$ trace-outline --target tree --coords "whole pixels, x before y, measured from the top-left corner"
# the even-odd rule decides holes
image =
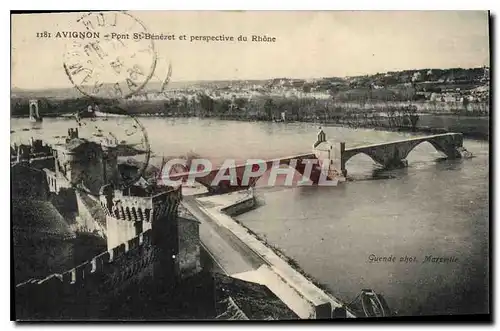
[[[419,115],[415,112],[417,111],[413,111],[410,115],[410,121],[413,132],[414,131],[416,130],[416,127],[419,120]]]
[[[462,102],[462,104],[465,110],[467,110],[467,106],[469,105],[469,100],[467,96],[464,96]]]
[[[201,94],[199,100],[201,108],[204,114],[208,114],[209,116],[213,113],[214,107],[214,100],[209,96],[205,94]]]
[[[234,101],[234,103],[238,109],[242,109],[245,108],[245,107],[247,103],[247,99],[243,98],[236,98]]]
[[[215,103],[215,113],[219,115],[224,115],[228,113],[229,108],[232,102],[226,99],[222,99]]]
[[[264,109],[268,120],[272,120],[273,114],[273,112],[276,106],[271,98],[267,98],[264,104]]]

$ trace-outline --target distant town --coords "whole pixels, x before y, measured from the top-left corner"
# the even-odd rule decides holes
[[[160,82],[150,82],[143,90],[129,98],[127,102],[141,101],[162,102],[161,106],[143,109],[132,110],[133,113],[147,113],[166,116],[207,116],[218,115],[245,116],[257,119],[267,118],[271,120],[274,115],[264,105],[278,110],[278,114],[285,111],[297,120],[318,114],[311,114],[312,108],[318,109],[317,105],[347,108],[365,108],[372,104],[413,104],[422,112],[459,112],[482,114],[488,113],[489,93],[489,66],[470,69],[427,69],[396,71],[344,78],[336,77],[313,79],[276,78],[267,80],[172,82],[162,91]],[[11,112],[12,116],[28,116],[26,104],[28,98],[41,98],[41,111],[46,114],[63,112],[58,105],[61,99],[78,99],[82,96],[75,88],[47,90],[25,90],[13,88],[11,96],[12,101]],[[300,101],[298,105],[288,104],[283,99]],[[276,101],[276,105],[269,104],[269,100]],[[324,108],[319,111],[324,114]]]
[[[491,132],[490,11],[248,11],[155,11],[103,11],[60,13],[11,12],[10,169],[11,321],[140,321],[297,320],[422,321],[491,320],[490,256],[491,248],[490,202]]]

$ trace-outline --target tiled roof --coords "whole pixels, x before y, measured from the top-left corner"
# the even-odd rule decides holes
[[[15,270],[15,281],[18,283],[30,278],[36,278],[43,277],[51,273],[60,272],[70,267],[74,263],[73,250],[73,241],[76,235],[55,208],[50,202],[37,200],[27,200],[14,199],[12,202],[12,226],[13,246]]]
[[[241,314],[251,320],[291,320],[300,318],[273,293],[269,290],[266,286],[238,279],[220,274],[215,274],[217,299],[219,306],[224,303],[229,298],[240,309],[240,313],[230,306],[226,304],[227,310],[232,310],[232,313],[228,311],[225,316],[237,316],[241,317]],[[220,311],[218,315],[223,315],[225,313]]]

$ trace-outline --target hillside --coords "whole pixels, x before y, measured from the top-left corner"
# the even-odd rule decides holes
[[[329,91],[334,92],[366,88],[378,89],[385,88],[400,88],[408,84],[416,86],[418,90],[433,92],[440,92],[444,90],[460,88],[470,89],[485,85],[489,80],[489,68],[480,67],[468,69],[459,68],[443,69],[420,69],[388,72],[369,75],[346,77],[327,77],[314,79],[278,78],[258,80],[182,81],[169,83],[166,90],[180,90],[189,88],[200,89],[247,89],[257,86],[266,89],[270,89],[278,87],[289,88],[299,88],[305,92],[316,91]],[[82,97],[80,92],[74,88],[66,88],[31,90],[21,89],[13,87],[11,91],[11,98],[36,98],[61,99]],[[158,81],[151,81],[144,87],[144,92],[150,92],[159,91],[162,83]]]
[[[338,108],[345,109],[364,109],[366,104],[392,104],[396,108],[401,103],[412,102],[419,104],[418,111],[431,112],[446,112],[480,114],[487,113],[489,108],[489,67],[466,69],[457,68],[447,69],[423,69],[398,71],[351,77],[331,77],[312,79],[275,78],[264,80],[173,82],[167,86],[166,91],[159,93],[161,86],[160,82],[151,82],[137,95],[125,100],[99,100],[99,107],[102,112],[111,112],[117,106],[129,113],[139,115],[184,116],[220,116],[224,118],[251,118],[265,120],[271,120],[280,116],[280,112],[286,111],[291,120],[300,120],[307,117],[319,117]],[[15,117],[29,116],[28,99],[38,99],[40,112],[45,117],[58,116],[84,110],[94,102],[74,88],[43,90],[32,91],[13,88],[11,95],[11,115]]]

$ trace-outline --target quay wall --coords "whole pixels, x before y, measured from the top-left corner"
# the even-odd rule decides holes
[[[321,319],[322,318],[331,318],[340,310],[344,310],[345,306],[341,301],[328,294],[314,284],[274,252],[271,248],[267,246],[231,217],[231,212],[239,213],[244,208],[248,208],[251,204],[255,205],[255,197],[251,195],[238,200],[229,206],[214,208],[208,208],[200,206],[202,210],[219,224],[228,229],[260,257],[281,280],[297,292],[305,300],[313,307],[313,313],[311,318]],[[346,309],[345,316],[349,318],[355,318],[354,314]],[[230,207],[237,206],[234,208]]]
[[[252,196],[245,197],[235,202],[235,203],[221,209],[221,213],[222,212],[230,216],[237,216],[249,211],[255,208],[256,202],[255,198],[252,194]]]

